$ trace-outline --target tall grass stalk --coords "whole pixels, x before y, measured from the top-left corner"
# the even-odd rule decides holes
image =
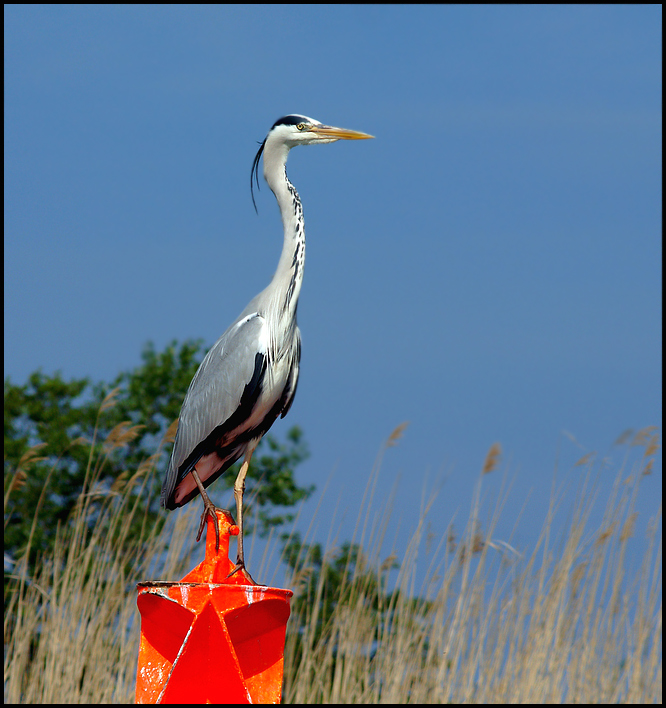
[[[521,553],[494,537],[502,506],[499,502],[484,530],[481,525],[481,492],[485,476],[496,468],[500,450],[493,445],[482,469],[464,534],[456,540],[451,529],[436,543],[423,584],[415,585],[422,572],[430,499],[425,504],[394,579],[395,553],[382,558],[387,529],[385,508],[374,501],[383,450],[369,478],[368,489],[353,540],[361,546],[355,562],[349,561],[340,584],[330,588],[322,571],[315,586],[306,582],[316,571],[310,556],[304,552],[287,583],[296,593],[286,639],[283,701],[292,703],[577,702],[661,702],[661,508],[649,525],[639,572],[628,576],[627,551],[636,523],[635,503],[638,487],[651,470],[656,449],[653,434],[638,440],[645,452],[631,469],[619,468],[600,527],[591,527],[592,491],[583,486],[562,538],[553,539],[554,519],[560,499],[555,495],[535,548]],[[87,482],[71,522],[59,528],[53,553],[42,559],[31,577],[25,559],[17,561],[8,586],[5,619],[4,698],[9,703],[133,702],[139,630],[135,583],[150,579],[179,579],[188,569],[182,563],[194,535],[200,509],[176,515],[159,535],[146,528],[142,543],[129,532],[139,517],[135,494],[154,472],[154,457],[112,489],[101,489],[97,481],[103,459],[91,460]],[[101,451],[106,456],[132,433],[128,426],[111,433]],[[334,557],[342,540],[333,535],[324,559]],[[591,460],[580,467],[591,475]]]

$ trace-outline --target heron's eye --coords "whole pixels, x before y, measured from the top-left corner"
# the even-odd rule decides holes
[[[306,127],[304,123],[300,123],[297,125],[297,129],[300,131],[303,131],[305,128]]]

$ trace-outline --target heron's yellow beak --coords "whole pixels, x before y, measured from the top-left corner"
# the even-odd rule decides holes
[[[347,139],[351,140],[360,139],[367,139],[374,138],[374,136],[361,132],[330,126],[312,126],[309,131],[324,138],[333,139]]]

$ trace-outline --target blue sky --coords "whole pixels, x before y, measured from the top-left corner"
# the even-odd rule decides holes
[[[407,525],[418,513],[424,485],[441,489],[430,520],[438,533],[456,513],[466,512],[486,451],[496,440],[503,446],[502,472],[486,483],[490,497],[499,492],[502,473],[514,484],[505,513],[511,525],[531,493],[518,543],[526,547],[541,526],[556,465],[562,477],[587,450],[622,459],[613,442],[625,429],[661,424],[661,13],[659,6],[443,6],[5,5],[5,375],[20,383],[35,369],[104,381],[139,364],[142,345],[199,337],[211,345],[274,273],[283,239],[274,199],[264,183],[255,216],[249,192],[250,167],[258,145],[276,118],[292,112],[373,134],[377,139],[293,150],[287,170],[304,203],[308,242],[305,277],[299,308],[304,353],[298,394],[289,416],[273,429],[279,437],[294,423],[303,428],[313,456],[297,471],[301,482],[329,488],[319,516],[324,538],[337,503],[352,523],[362,490],[382,442],[401,421],[411,421],[402,441],[385,455],[379,498],[398,482],[399,515]],[[647,480],[639,500],[643,520],[656,511],[662,492],[660,473]]]

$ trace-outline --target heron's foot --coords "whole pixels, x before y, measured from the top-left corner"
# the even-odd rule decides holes
[[[201,516],[200,525],[196,539],[197,543],[201,537],[206,524],[206,519],[208,515],[213,519],[216,541],[216,552],[219,551],[219,527],[217,513],[217,509],[207,497],[204,500],[204,509]]]
[[[244,561],[237,558],[237,562],[233,569],[230,571],[226,577],[228,579],[237,572],[242,571],[243,576],[253,585],[257,585],[245,567]]]

